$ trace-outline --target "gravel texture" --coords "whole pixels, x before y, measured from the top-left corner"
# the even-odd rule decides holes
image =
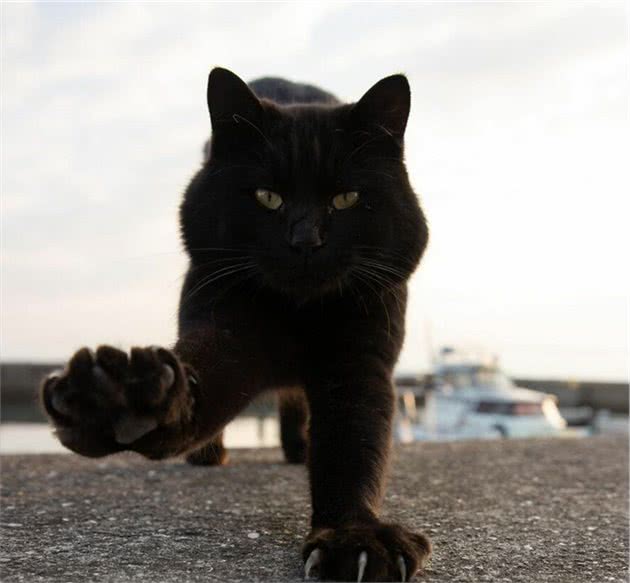
[[[213,581],[302,581],[299,547],[308,528],[309,507],[305,468],[285,465],[278,450],[234,450],[230,466],[217,468],[191,467],[180,461],[152,462],[127,454],[93,461],[72,455],[6,456],[2,458],[2,492],[0,577],[3,582],[153,581],[158,582]],[[602,437],[577,440],[510,440],[486,442],[422,443],[397,447],[384,514],[431,535],[435,546],[434,558],[420,580],[431,582],[480,581],[597,582],[628,581],[628,450],[626,437]]]

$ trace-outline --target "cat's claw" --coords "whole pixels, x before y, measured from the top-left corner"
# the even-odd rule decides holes
[[[127,445],[132,443],[141,437],[158,427],[158,421],[152,417],[135,415],[127,412],[122,415],[113,425],[116,442],[122,445]]]
[[[406,564],[404,559],[400,554],[397,559],[397,564],[399,568],[401,575],[401,581],[406,583],[407,579],[407,573]]]
[[[322,556],[322,551],[319,549],[314,549],[310,554],[305,564],[305,578],[309,580],[321,562]],[[368,555],[366,551],[362,551],[359,555],[357,565],[358,563],[358,568],[357,583],[362,583],[368,561]],[[401,577],[401,581],[406,582],[407,580],[407,573],[406,564],[404,558],[399,555],[397,559],[397,563]]]
[[[314,549],[310,554],[305,564],[305,575],[306,579],[310,579],[312,570],[317,567],[321,563],[322,554],[320,549]]]
[[[358,572],[357,583],[359,583],[362,581],[368,559],[367,551],[362,551],[359,556],[358,561]]]

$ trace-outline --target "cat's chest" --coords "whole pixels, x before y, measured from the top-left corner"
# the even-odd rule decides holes
[[[379,297],[373,298],[348,294],[322,299],[294,309],[292,318],[294,330],[307,344],[340,338],[357,340],[361,337],[379,335],[379,331],[384,330],[388,324],[392,329],[392,324],[400,318],[400,311],[394,309],[393,305]]]

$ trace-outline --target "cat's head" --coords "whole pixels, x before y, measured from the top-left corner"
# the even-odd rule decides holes
[[[338,290],[357,282],[377,288],[402,282],[414,271],[427,243],[427,226],[415,195],[409,183],[403,159],[403,140],[410,107],[409,83],[402,74],[381,79],[356,104],[280,105],[257,97],[241,79],[226,69],[214,69],[209,76],[207,97],[213,131],[208,160],[188,188],[181,209],[183,239],[194,266],[209,265],[208,270],[224,269],[223,274],[245,275],[270,288],[304,299]]]

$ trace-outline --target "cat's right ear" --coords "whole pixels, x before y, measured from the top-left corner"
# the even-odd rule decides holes
[[[215,130],[222,124],[226,122],[238,122],[240,118],[255,124],[262,114],[262,107],[258,99],[243,80],[229,70],[222,68],[213,68],[209,75],[207,90],[207,101],[213,129]]]

